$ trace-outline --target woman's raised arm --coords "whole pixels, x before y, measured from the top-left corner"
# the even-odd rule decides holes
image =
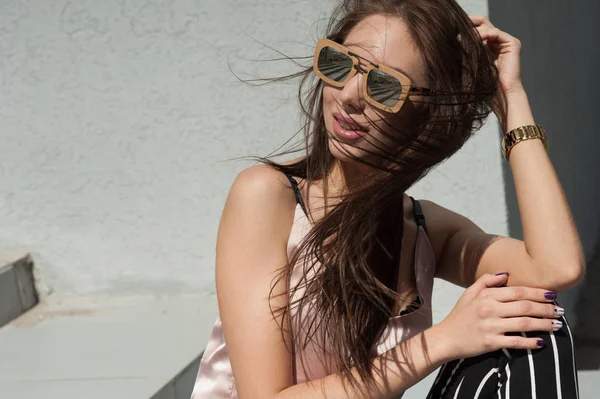
[[[509,284],[530,286],[561,290],[572,287],[578,283],[584,274],[585,260],[580,240],[566,198],[541,139],[530,139],[516,144],[509,153],[509,161],[513,173],[523,230],[524,241],[498,237],[486,234],[473,223],[463,217],[433,206],[429,206],[430,212],[436,220],[438,242],[444,242],[439,251],[438,276],[465,286],[469,285],[481,275],[506,271],[510,272]],[[495,54],[499,75],[499,92],[493,107],[505,134],[516,128],[535,124],[528,99],[521,81],[520,66],[521,45],[519,40],[496,28],[485,17],[471,17],[474,26]],[[553,132],[553,134],[571,134],[571,132]]]

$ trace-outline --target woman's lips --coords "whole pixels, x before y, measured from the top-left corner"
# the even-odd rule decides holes
[[[341,115],[337,113],[333,115],[333,131],[335,135],[339,137],[343,140],[356,140],[363,137],[367,132],[361,128],[357,127],[356,123],[350,121],[346,118]]]

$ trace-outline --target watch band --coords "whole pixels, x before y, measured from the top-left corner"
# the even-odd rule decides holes
[[[548,142],[546,132],[540,125],[527,125],[516,128],[505,134],[502,140],[502,151],[505,158],[507,161],[509,158],[510,152],[515,145],[523,141],[531,139],[541,139],[546,149],[548,148]]]

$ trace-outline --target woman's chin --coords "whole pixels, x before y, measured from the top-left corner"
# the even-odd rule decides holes
[[[331,155],[337,160],[341,162],[359,162],[364,158],[366,154],[363,150],[354,146],[341,142],[330,137],[328,140],[328,144]]]

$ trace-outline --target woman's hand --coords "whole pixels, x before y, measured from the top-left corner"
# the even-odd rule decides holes
[[[465,291],[447,318],[438,325],[449,343],[450,357],[455,359],[471,357],[503,348],[528,349],[536,349],[543,346],[543,339],[520,336],[504,335],[510,332],[555,331],[562,327],[562,323],[557,320],[564,313],[563,309],[552,304],[557,294],[542,289],[522,287],[500,287],[507,282],[508,274],[484,275]]]
[[[521,67],[520,63],[521,43],[518,39],[503,31],[495,27],[486,17],[480,16],[469,16],[472,22],[485,44],[492,52],[495,64],[499,71],[499,82],[501,91],[506,95],[514,92],[523,90],[521,78]]]
[[[495,27],[486,17],[480,16],[470,16],[471,21],[487,47],[491,50],[494,62],[499,72],[499,90],[491,105],[494,112],[505,129],[507,128],[508,123],[507,119],[509,104],[511,97],[515,97],[520,102],[522,98],[526,97],[521,78],[521,43],[518,39],[503,31]]]

